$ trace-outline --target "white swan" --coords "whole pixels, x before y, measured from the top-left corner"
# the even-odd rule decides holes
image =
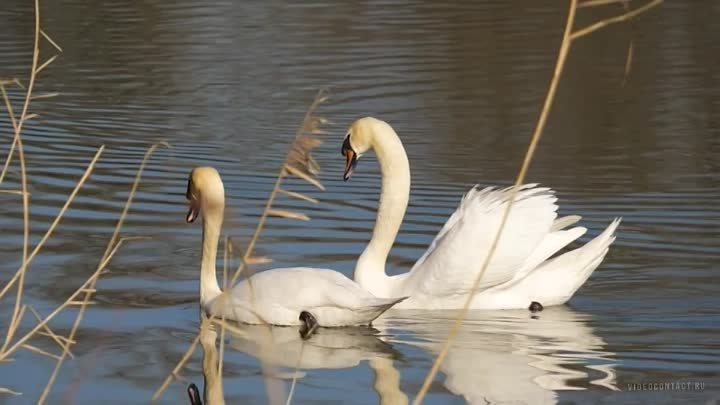
[[[357,325],[367,325],[381,314],[403,298],[378,298],[342,274],[332,270],[297,267],[269,270],[255,274],[235,285],[228,294],[222,294],[216,275],[216,257],[225,204],[224,187],[218,171],[211,167],[199,167],[191,171],[188,182],[187,198],[190,202],[190,208],[186,218],[187,222],[193,222],[202,210],[203,224],[200,293],[201,306],[208,313],[228,319],[251,324],[268,323],[278,325],[304,325],[313,329],[317,326],[331,327]],[[299,319],[302,313],[304,320]]]
[[[346,159],[344,179],[348,181],[360,156],[370,150],[375,150],[382,174],[381,196],[372,238],[356,264],[354,280],[378,297],[410,296],[396,308],[435,309],[454,309],[462,307],[491,246],[510,195],[510,189],[473,188],[463,197],[458,208],[450,217],[424,254],[407,273],[389,277],[385,271],[386,260],[397,234],[407,207],[410,189],[410,172],[408,160],[401,141],[391,126],[385,122],[371,117],[356,120],[350,127],[343,143],[342,152]],[[557,218],[556,198],[552,190],[530,184],[521,186],[497,248],[471,303],[473,309],[500,309],[527,308],[535,301],[545,305],[564,304],[586,280],[603,259],[615,237],[614,233],[620,221],[616,218],[604,232],[583,246],[551,259],[553,255],[586,232],[584,227],[566,228],[580,220],[579,216]]]

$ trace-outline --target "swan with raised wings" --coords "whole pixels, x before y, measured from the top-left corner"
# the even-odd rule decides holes
[[[346,159],[344,179],[349,180],[360,156],[373,149],[376,153],[382,176],[381,193],[376,222],[371,240],[359,258],[355,268],[354,280],[378,297],[410,296],[396,308],[453,309],[462,307],[487,256],[511,194],[511,189],[482,188],[473,187],[462,199],[458,208],[450,217],[423,255],[407,273],[391,276],[386,275],[385,264],[405,214],[410,192],[410,172],[408,159],[400,138],[388,123],[371,117],[356,120],[350,127],[343,143],[342,152]],[[534,302],[546,305],[559,305],[567,302],[601,262],[615,238],[615,231],[621,219],[616,219],[599,235],[583,246],[552,258],[560,250],[584,234],[587,229],[580,226],[570,227],[581,218],[576,216],[557,218],[557,199],[552,190],[532,184],[521,186],[495,252],[471,303],[473,309],[502,309],[527,308]]]
[[[188,179],[187,197],[190,207],[185,220],[192,223],[202,212],[203,222],[200,286],[200,306],[208,313],[228,319],[251,324],[267,323],[277,325],[304,325],[310,332],[318,326],[329,327],[367,325],[403,298],[378,298],[342,274],[332,270],[301,267],[274,269],[257,273],[235,285],[227,294],[223,294],[218,284],[216,274],[216,257],[225,204],[224,186],[217,170],[211,167],[199,167],[192,170]]]

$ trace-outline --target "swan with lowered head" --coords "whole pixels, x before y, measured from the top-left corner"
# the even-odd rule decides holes
[[[187,197],[190,207],[185,220],[192,223],[202,213],[203,223],[200,286],[200,304],[204,311],[215,316],[250,324],[301,325],[313,330],[318,326],[329,327],[367,325],[385,311],[404,298],[378,298],[342,274],[333,270],[299,267],[268,270],[255,274],[232,287],[231,291],[223,293],[218,284],[216,274],[216,257],[225,204],[224,186],[217,170],[211,167],[199,167],[192,170],[188,179]]]
[[[382,176],[381,193],[376,222],[371,240],[359,258],[355,268],[354,279],[363,287],[379,297],[410,296],[396,308],[436,309],[454,309],[462,307],[487,256],[511,195],[512,188],[501,189],[473,187],[465,196],[423,255],[407,273],[388,277],[385,271],[386,261],[403,219],[408,203],[410,188],[410,172],[408,159],[400,139],[389,123],[370,117],[356,120],[350,127],[341,148],[346,160],[344,179],[350,178],[360,156],[373,149],[376,153]],[[557,199],[552,190],[531,183],[520,187],[496,250],[469,307],[476,309],[500,309],[527,308],[535,301],[549,306],[566,303],[603,259],[615,237],[614,233],[621,219],[615,219],[605,231],[583,246],[550,259],[553,255],[585,233],[585,227],[569,227],[579,220],[580,216],[557,217]]]

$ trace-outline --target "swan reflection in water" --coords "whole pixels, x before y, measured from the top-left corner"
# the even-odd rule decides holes
[[[266,373],[272,373],[269,377],[280,378],[292,378],[294,386],[294,381],[307,375],[301,370],[324,369],[340,369],[356,367],[363,361],[367,361],[373,373],[373,387],[379,396],[381,405],[406,405],[409,398],[400,390],[400,375],[393,363],[401,354],[379,336],[376,329],[364,327],[332,328],[320,328],[307,341],[300,337],[299,329],[294,327],[272,327],[257,325],[242,325],[239,330],[233,330],[230,344],[232,348],[251,355],[262,362]]]
[[[561,306],[549,308],[532,318],[527,311],[510,311],[470,312],[440,370],[445,374],[443,384],[451,393],[463,397],[470,404],[500,404],[504,403],[555,404],[559,402],[559,392],[567,390],[584,390],[594,386],[616,391],[613,353],[605,351],[606,342],[592,331],[590,315]],[[373,372],[373,384],[382,405],[407,405],[408,397],[400,388],[400,373],[395,365],[404,344],[427,350],[432,360],[437,356],[452,324],[452,313],[398,310],[375,322],[375,329],[361,328],[320,329],[308,340],[300,339],[298,328],[239,325],[230,335],[230,347],[257,358],[265,364],[264,372],[275,380],[303,378],[307,370],[352,368],[367,360]],[[206,382],[206,399],[210,389],[222,390],[222,383],[212,383],[217,377],[216,354],[208,357],[208,351],[215,350],[215,337],[211,346],[208,339],[201,339],[205,353],[203,364]],[[400,363],[403,367],[429,369],[430,361],[423,361],[423,365]],[[212,396],[216,402],[207,401],[206,405],[223,404],[221,393]]]
[[[267,384],[273,385],[279,379],[297,379],[306,376],[301,370],[320,369],[339,369],[355,367],[363,361],[367,361],[374,374],[374,388],[380,398],[380,405],[408,405],[408,398],[400,389],[400,374],[393,364],[395,358],[401,355],[393,349],[391,344],[385,342],[377,336],[378,330],[362,327],[334,328],[322,328],[306,340],[301,337],[299,327],[279,327],[241,324],[227,329],[225,334],[230,337],[230,347],[234,349],[256,357],[262,362]],[[218,373],[218,350],[216,344],[219,327],[203,320],[200,327],[200,340],[203,350],[202,368],[205,382],[203,395],[204,401],[200,400],[198,388],[192,383],[188,388],[191,405],[224,405],[223,385]],[[269,396],[285,390],[276,387],[268,389]],[[282,369],[290,370],[285,373]]]
[[[188,393],[190,400],[190,405],[225,405],[224,399],[223,384],[222,378],[219,374],[219,356],[216,344],[218,334],[215,326],[211,324],[207,318],[201,316],[199,339],[203,352],[202,361],[202,366],[204,381],[203,399],[201,401],[199,390],[195,384],[188,385]]]
[[[589,323],[592,317],[564,306],[550,307],[535,316],[523,310],[493,311],[471,311],[462,326],[440,369],[445,375],[444,385],[450,392],[463,397],[469,404],[501,404],[505,403],[556,404],[559,400],[559,391],[589,389],[589,384],[616,391],[614,354],[605,350],[606,342],[594,333]],[[424,311],[397,311],[380,323],[387,333],[397,336],[392,342],[421,347],[429,352],[433,360],[440,351],[453,322],[453,313],[435,313]]]

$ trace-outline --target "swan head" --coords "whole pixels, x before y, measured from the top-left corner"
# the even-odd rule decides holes
[[[189,210],[186,217],[186,221],[190,223],[194,222],[202,210],[215,210],[224,208],[224,187],[220,176],[217,170],[211,167],[197,167],[192,170],[189,176],[186,197],[189,202]]]
[[[346,181],[350,179],[360,157],[369,150],[373,148],[375,144],[375,137],[380,134],[389,129],[393,129],[384,121],[371,117],[366,117],[357,120],[351,124],[345,137],[341,150],[342,155],[346,157],[346,163],[343,178]]]

